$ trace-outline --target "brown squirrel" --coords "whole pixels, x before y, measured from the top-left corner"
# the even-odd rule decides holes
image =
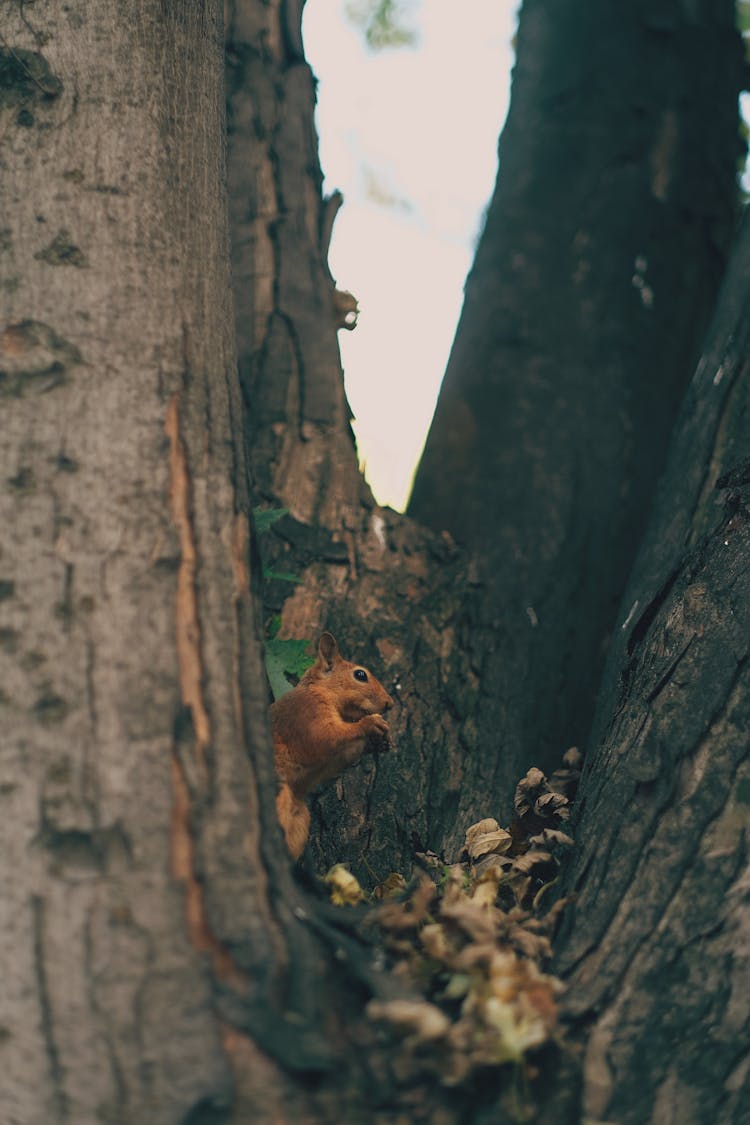
[[[296,687],[277,700],[270,708],[276,770],[281,783],[276,802],[277,812],[291,857],[296,860],[301,856],[309,836],[310,814],[304,799],[314,788],[358,762],[365,750],[388,745],[389,726],[381,715],[393,705],[393,700],[370,671],[341,658],[336,639],[325,631],[320,638],[316,661],[304,674]]]

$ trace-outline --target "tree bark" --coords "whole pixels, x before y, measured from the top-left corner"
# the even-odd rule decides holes
[[[399,754],[368,761],[314,800],[313,854],[320,867],[347,860],[367,882],[409,863],[415,846],[442,848],[448,833],[461,840],[454,814],[461,790],[466,742],[458,729],[476,694],[468,657],[459,652],[456,617],[457,591],[468,587],[464,562],[444,540],[377,506],[358,469],[343,384],[333,307],[334,285],[325,259],[334,203],[321,200],[312,76],[301,50],[300,5],[278,4],[230,4],[227,31],[230,219],[240,377],[244,395],[254,504],[288,507],[289,513],[263,544],[268,569],[295,573],[300,580],[291,597],[289,583],[268,581],[264,588],[265,616],[282,615],[281,636],[309,639],[313,645],[324,628],[334,631],[344,653],[374,667],[400,703],[394,726]],[[451,681],[448,706],[441,702],[437,686]],[[425,707],[418,706],[425,682],[431,684]]]
[[[626,1123],[678,1121],[696,1125],[744,1122],[750,1095],[749,999],[750,933],[747,911],[749,869],[745,826],[750,800],[748,638],[750,634],[750,537],[748,441],[750,325],[750,225],[746,219],[707,343],[686,398],[648,532],[636,562],[616,633],[598,711],[592,750],[579,795],[576,859],[567,881],[576,894],[561,943],[560,965],[569,977],[567,1012],[588,1028],[584,1073],[584,1114]]]
[[[14,9],[0,39],[4,295],[0,342],[1,458],[0,650],[5,739],[1,752],[4,998],[2,1116],[19,1123],[395,1120],[453,1121],[497,1118],[497,1072],[477,1087],[431,1094],[402,1076],[400,1052],[363,1015],[367,998],[400,996],[403,988],[358,930],[359,916],[327,908],[294,881],[275,817],[267,686],[261,659],[260,566],[251,536],[250,503],[283,504],[292,509],[263,547],[270,557],[294,561],[302,580],[291,599],[265,580],[264,609],[282,608],[286,633],[310,637],[324,624],[336,631],[344,653],[369,663],[402,703],[394,730],[399,751],[347,776],[317,802],[313,861],[349,859],[374,882],[427,846],[454,856],[468,824],[512,793],[510,743],[524,684],[505,697],[494,670],[519,647],[488,593],[487,575],[450,540],[375,506],[358,473],[338,361],[312,119],[312,85],[299,44],[299,4],[278,2],[229,6],[232,221],[242,393],[236,376],[227,246],[220,5],[98,1],[84,13]],[[581,893],[560,961],[571,976],[569,1017],[594,1024],[584,1073],[587,1110],[627,1113],[640,1059],[627,1039],[651,984],[641,949],[663,958],[660,995],[690,1016],[688,1043],[674,1059],[691,1063],[704,1113],[713,1058],[728,1090],[720,1111],[739,1120],[745,1059],[729,1040],[745,1024],[741,807],[746,801],[742,684],[746,627],[744,469],[727,481],[727,512],[711,509],[713,480],[741,446],[746,401],[732,346],[701,371],[686,416],[683,444],[697,424],[711,468],[695,479],[685,444],[670,469],[683,514],[669,524],[673,556],[648,554],[636,574],[639,607],[614,649],[599,725],[603,748],[584,784],[581,861],[570,877]],[[684,711],[677,737],[700,751],[679,761],[677,790],[702,831],[696,862],[687,832],[675,851],[695,915],[678,919],[650,883],[649,849],[667,852],[680,810],[657,822],[660,805],[672,799],[670,723]],[[731,972],[710,981],[729,1000],[711,1052],[696,1063],[701,1026],[688,1007],[697,994],[711,1018],[712,993],[688,988],[702,941]],[[663,910],[664,947],[644,930],[626,879],[635,866],[648,920]],[[613,835],[601,768],[614,776],[612,793],[639,812]],[[669,1044],[673,1027],[664,1015],[644,1021],[639,1044]],[[686,1099],[679,1075],[665,1084],[653,1063],[644,1086],[665,1103],[671,1089]],[[732,332],[744,357],[747,325],[740,316],[721,314],[716,336]],[[718,890],[726,890],[724,928],[708,926]],[[633,665],[621,686],[617,663],[629,638]],[[678,696],[681,675],[691,676],[691,715]],[[702,704],[699,655],[713,672]],[[671,513],[664,493],[652,542]],[[629,773],[614,751],[630,736]]]
[[[607,639],[661,469],[676,412],[700,347],[724,267],[736,211],[737,102],[742,76],[742,53],[731,1],[629,5],[616,36],[611,34],[607,7],[584,0],[565,5],[526,0],[520,17],[510,113],[500,142],[498,181],[467,286],[462,315],[408,511],[433,529],[446,529],[477,558],[486,590],[486,616],[503,638],[487,674],[504,703],[500,711],[488,703],[489,730],[501,729],[508,783],[532,763],[549,768],[563,747],[586,740]]]
[[[227,6],[227,84],[230,155],[229,187],[237,341],[241,386],[245,397],[249,458],[257,499],[284,504],[300,521],[337,530],[350,528],[362,501],[372,507],[372,496],[359,473],[336,336],[335,287],[327,265],[327,244],[340,197],[324,200],[314,121],[314,79],[303,53],[301,35],[302,3],[276,0],[266,5],[232,0]]]
[[[248,568],[248,513],[227,256],[222,21],[219,3],[139,4],[101,1],[81,15],[48,9],[8,13],[2,45],[4,319],[0,360],[3,550],[0,577],[4,746],[2,760],[4,1032],[3,1119],[33,1124],[51,1121],[184,1121],[232,1102],[232,1063],[246,1069],[250,1042],[236,1025],[270,1024],[265,1049],[304,1062],[320,1053],[309,1030],[311,990],[297,976],[285,936],[294,943],[294,901],[275,823],[265,688]],[[267,873],[277,866],[273,896],[289,891],[289,902],[273,900]]]

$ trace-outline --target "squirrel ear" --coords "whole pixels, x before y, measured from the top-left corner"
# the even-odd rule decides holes
[[[318,659],[329,671],[340,658],[337,642],[331,633],[325,631],[320,638],[318,648]]]

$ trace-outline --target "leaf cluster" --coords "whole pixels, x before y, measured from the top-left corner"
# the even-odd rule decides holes
[[[515,796],[516,818],[507,830],[489,817],[468,827],[461,862],[447,865],[432,853],[419,853],[422,870],[409,886],[400,874],[391,874],[370,896],[381,904],[369,914],[369,924],[376,926],[391,960],[394,975],[403,982],[403,994],[369,1001],[369,1018],[402,1040],[398,1063],[407,1081],[425,1073],[449,1088],[465,1084],[481,1072],[508,1064],[525,1067],[530,1074],[529,1053],[561,1038],[557,1001],[564,985],[545,969],[552,952],[551,939],[564,899],[543,914],[541,902],[559,870],[558,854],[574,843],[563,830],[579,775],[580,753],[574,748],[565,754],[563,767],[547,779],[540,769],[531,769],[518,784]],[[368,897],[347,869],[338,864],[326,877],[333,903],[361,903]]]

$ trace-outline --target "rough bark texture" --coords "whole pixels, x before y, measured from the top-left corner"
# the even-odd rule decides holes
[[[401,704],[393,722],[399,754],[363,764],[314,801],[316,860],[322,868],[337,860],[350,861],[367,880],[409,863],[415,846],[439,847],[462,838],[455,816],[464,777],[463,760],[471,739],[461,735],[462,715],[469,715],[477,693],[466,628],[460,644],[456,631],[457,590],[467,588],[465,566],[449,543],[376,506],[358,468],[344,392],[332,302],[334,287],[325,261],[333,207],[321,200],[312,75],[302,54],[299,4],[230,4],[227,31],[230,213],[239,367],[245,402],[254,503],[288,507],[290,514],[263,543],[268,568],[297,574],[302,581],[291,599],[289,583],[267,582],[264,592],[266,616],[283,611],[282,635],[313,640],[324,628],[333,630],[345,655],[372,665]]]
[[[328,277],[320,230],[319,169],[310,152],[314,137],[308,68],[301,57],[295,5],[243,6],[230,25],[230,184],[240,365],[257,453],[252,459],[257,500],[289,506],[299,526],[277,527],[285,542],[268,556],[304,580],[287,604],[288,587],[265,591],[269,609],[283,609],[283,633],[313,639],[323,627],[339,631],[344,648],[400,684],[404,730],[394,715],[400,756],[359,769],[321,796],[319,827],[330,839],[319,859],[367,859],[376,871],[408,862],[410,840],[451,852],[473,815],[508,812],[515,780],[531,761],[548,765],[587,724],[603,647],[689,363],[723,260],[712,239],[724,244],[735,197],[732,175],[736,138],[737,41],[723,7],[659,32],[642,12],[626,42],[608,48],[600,23],[580,2],[567,16],[532,3],[523,14],[513,110],[503,142],[502,174],[470,285],[451,367],[489,383],[491,401],[477,410],[487,420],[487,446],[466,445],[464,465],[441,459],[439,439],[432,465],[446,488],[466,474],[456,506],[474,513],[476,567],[463,563],[460,598],[454,570],[444,568],[445,546],[371,506],[350,453],[340,372],[334,392],[335,326],[318,298],[318,322],[309,322],[310,288]],[[305,323],[317,341],[303,376],[336,406],[338,422],[306,444],[296,415],[298,371],[263,343],[280,317],[290,324]],[[711,96],[711,144],[693,147],[683,142],[704,110],[689,79],[701,43],[700,79],[722,92]],[[574,62],[567,59],[565,117],[549,111],[560,43],[573,40]],[[671,73],[670,82],[634,94],[631,74],[642,70]],[[633,261],[642,253],[653,263],[652,304]],[[526,238],[507,291],[503,283],[512,238]],[[253,307],[257,261],[264,262],[266,304]],[[590,95],[607,66],[612,106]],[[557,152],[568,179],[550,184],[548,165]],[[666,152],[658,147],[667,118],[677,132]],[[286,167],[286,187],[264,197],[258,185],[277,183]],[[305,141],[292,154],[285,138],[291,128]],[[391,830],[370,831],[382,808]],[[529,169],[539,165],[537,191],[528,192]],[[673,283],[689,261],[690,285]],[[446,413],[446,427],[455,436],[464,430]],[[503,366],[501,348],[511,348],[514,363]],[[703,177],[696,199],[684,187]],[[474,347],[495,358],[480,363]],[[543,189],[555,197],[541,208]],[[612,213],[625,216],[610,230]]]
[[[320,1016],[281,936],[282,918],[294,943],[293,900],[271,902],[266,869],[280,867],[273,894],[288,889],[287,865],[277,859],[265,688],[247,567],[248,515],[242,445],[231,437],[241,413],[234,359],[223,170],[224,122],[221,5],[102,2],[80,14],[51,6],[6,10],[1,46],[3,323],[0,329],[0,374],[3,550],[0,559],[0,656],[2,660],[2,802],[3,1120],[33,1125],[54,1121],[178,1122],[231,1103],[231,1068],[245,1069],[254,1048],[237,1027],[271,1023],[264,1047],[303,1065],[318,1048],[303,1043]],[[251,774],[246,751],[259,748]]]
[[[499,614],[472,560],[446,539],[375,506],[357,471],[337,357],[312,121],[312,86],[300,45],[298,3],[229,5],[234,257],[244,408],[236,375],[227,253],[219,4],[99,0],[82,12],[28,5],[11,10],[0,41],[2,323],[0,327],[0,523],[0,706],[5,737],[0,753],[3,896],[0,1116],[19,1125],[53,1122],[401,1121],[497,1120],[497,1070],[470,1090],[425,1094],[400,1067],[400,1053],[362,1018],[365,1000],[402,995],[357,929],[358,918],[308,899],[292,876],[277,823],[258,612],[260,570],[250,542],[246,450],[257,500],[292,508],[263,547],[271,560],[291,561],[303,580],[290,600],[274,582],[264,584],[265,607],[282,605],[286,632],[311,638],[324,624],[337,633],[343,652],[371,664],[401,704],[394,726],[398,752],[355,770],[317,802],[313,863],[349,858],[372,880],[408,863],[416,847],[455,851],[470,820],[495,811],[513,773],[503,755],[530,683],[519,680],[506,696],[496,669],[518,653],[512,618]],[[615,648],[599,726],[603,749],[589,770],[580,830],[584,851],[572,877],[582,896],[562,953],[572,981],[568,1013],[594,1027],[585,1067],[587,1109],[626,1122],[631,1100],[658,1121],[644,1090],[689,1121],[709,1122],[710,1070],[724,1081],[723,1121],[740,1121],[745,1068],[741,1038],[747,1022],[744,845],[739,814],[747,801],[745,674],[747,629],[745,469],[724,482],[721,511],[711,506],[717,475],[738,461],[746,419],[747,318],[729,307],[716,323],[727,354],[710,353],[696,380],[673,465],[675,518],[666,489],[657,516],[673,554],[646,553],[636,577],[638,605]],[[686,1042],[675,1047],[670,1005],[684,1016]],[[698,1109],[691,1109],[677,1064],[690,1069]],[[659,1049],[674,1068],[668,1082],[657,1071]],[[630,641],[628,676],[620,683],[617,664]],[[702,434],[702,476],[689,461]],[[609,805],[604,770],[611,772],[617,810]],[[693,980],[709,964],[710,987]],[[650,1010],[652,987],[665,1005]]]
[[[461,552],[393,512],[375,510],[364,525],[351,556],[342,542],[285,516],[262,547],[271,569],[295,571],[304,579],[291,598],[282,583],[265,584],[266,612],[282,611],[286,632],[295,637],[315,636],[323,627],[333,630],[344,654],[371,667],[397,702],[389,716],[396,752],[367,758],[313,798],[311,852],[316,869],[324,871],[334,862],[347,862],[369,887],[396,870],[409,871],[415,850],[436,849],[454,856],[473,814],[475,788],[462,789],[474,731],[471,713],[479,695],[470,622],[462,616],[474,593]]]
[[[477,556],[486,584],[486,618],[498,622],[503,638],[490,674],[504,711],[490,715],[489,729],[500,729],[511,775],[533,763],[547,767],[562,747],[586,739],[607,638],[644,522],[676,413],[710,315],[733,227],[741,53],[732,0],[629,4],[614,36],[606,4],[525,0],[520,18],[510,114],[501,139],[498,181],[467,287],[463,312],[408,512],[435,530],[446,529]]]
[[[750,1101],[750,921],[748,917],[749,870],[746,827],[750,802],[750,681],[747,674],[750,627],[750,467],[748,442],[750,327],[750,225],[746,222],[705,351],[688,392],[648,534],[638,558],[618,626],[596,724],[596,736],[579,797],[578,852],[568,883],[576,892],[575,908],[569,911],[559,964],[569,976],[568,1013],[589,1027],[584,1072],[584,1114],[632,1125],[677,1121],[696,1125],[745,1122]]]
[[[236,298],[236,329],[241,384],[246,401],[250,467],[258,497],[282,503],[304,522],[349,532],[361,499],[372,506],[372,498],[359,473],[342,377],[336,333],[335,288],[327,266],[327,244],[340,197],[324,200],[314,124],[314,78],[302,52],[301,26],[302,3],[277,0],[265,4],[231,1],[227,6],[227,82],[230,153],[229,178],[233,276]]]

